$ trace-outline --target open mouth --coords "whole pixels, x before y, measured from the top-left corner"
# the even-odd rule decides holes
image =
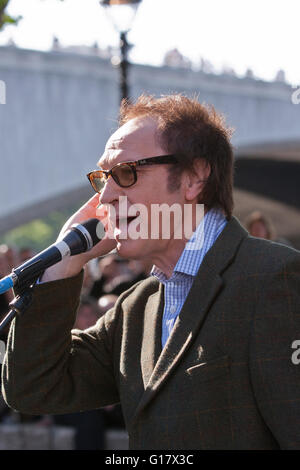
[[[117,217],[116,220],[116,228],[121,229],[129,226],[130,223],[137,218],[139,214],[135,216],[129,216],[121,218]]]

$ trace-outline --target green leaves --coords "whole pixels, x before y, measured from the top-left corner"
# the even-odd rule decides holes
[[[0,30],[4,28],[4,26],[8,25],[9,24],[14,24],[16,25],[22,17],[23,16],[19,16],[14,18],[6,14],[4,14],[0,16]]]
[[[0,0],[0,31],[7,25],[12,25],[12,24],[16,25],[22,17],[21,16],[15,17],[13,17],[7,14],[5,11],[8,5],[9,1],[10,0]]]
[[[0,11],[5,9],[9,2],[9,0],[0,0]]]
[[[19,226],[5,233],[0,236],[0,245],[3,244],[19,248],[26,247],[32,248],[36,252],[40,251],[44,249],[55,241],[62,227],[70,216],[87,201],[80,200],[75,204],[68,207],[62,210],[53,211],[40,218],[31,221],[25,224]]]

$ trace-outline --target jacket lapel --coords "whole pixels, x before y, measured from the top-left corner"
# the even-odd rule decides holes
[[[221,274],[232,261],[241,242],[247,235],[247,233],[234,216],[228,223],[223,231],[205,257],[202,263],[186,300],[165,346],[158,358],[158,354],[161,347],[161,325],[163,306],[163,293],[160,289],[159,301],[156,297],[156,309],[154,319],[147,307],[145,313],[145,330],[149,339],[143,343],[142,352],[142,370],[145,389],[135,413],[135,418],[144,409],[177,366],[198,332],[211,306],[223,285]]]
[[[162,325],[162,320],[164,304],[164,287],[162,283],[159,283],[159,287],[158,291],[150,296],[145,307],[144,318],[143,336],[141,350],[141,365],[144,387],[146,388],[162,349],[161,341]]]

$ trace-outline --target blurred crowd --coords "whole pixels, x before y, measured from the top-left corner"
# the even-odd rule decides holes
[[[136,260],[128,260],[120,258],[117,253],[111,253],[106,256],[92,261],[86,265],[85,269],[81,300],[74,327],[83,330],[95,324],[98,319],[113,307],[119,295],[139,281],[149,276],[152,265]],[[0,423],[33,423],[38,426],[60,425],[73,427],[75,431],[75,449],[105,449],[105,435],[107,429],[125,429],[124,422],[120,405],[116,405],[80,413],[66,415],[46,416],[29,416],[18,413],[8,408],[0,395]],[[256,210],[248,216],[244,224],[246,228],[252,236],[271,240],[291,246],[288,240],[278,238],[270,219]],[[28,248],[17,249],[4,245],[0,245],[0,279],[11,272],[14,267],[18,266],[36,254]],[[9,310],[9,303],[14,298],[11,290],[0,296],[0,322]],[[4,331],[0,333],[0,340],[6,342],[9,327]]]

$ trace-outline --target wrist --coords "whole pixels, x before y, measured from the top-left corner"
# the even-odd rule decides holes
[[[72,259],[62,260],[61,262],[47,269],[44,273],[40,281],[44,283],[44,282],[48,282],[56,280],[68,278],[76,276],[83,268],[85,263],[79,260],[76,260],[75,257]]]

